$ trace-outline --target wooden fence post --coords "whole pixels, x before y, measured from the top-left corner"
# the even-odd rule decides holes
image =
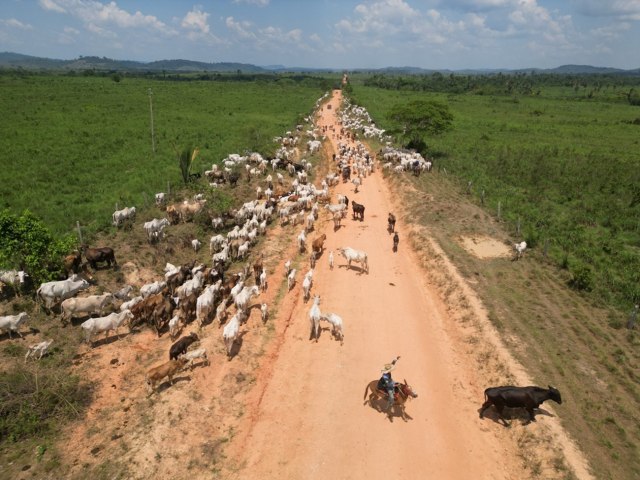
[[[498,204],[497,217],[500,221],[501,217],[501,202],[499,201]]]
[[[544,258],[546,258],[548,254],[549,240],[547,237],[545,240],[544,246],[543,253]]]
[[[516,228],[516,232],[519,236],[521,229],[521,220],[519,216],[518,218]]]
[[[485,201],[485,191],[486,190],[482,189],[481,194],[481,205],[483,205],[484,207]]]
[[[77,221],[76,224],[80,245],[82,245],[84,244],[81,230],[79,221]]]

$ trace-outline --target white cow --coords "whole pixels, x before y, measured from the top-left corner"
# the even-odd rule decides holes
[[[88,282],[75,274],[66,280],[49,282],[41,284],[37,291],[37,298],[44,301],[45,307],[49,309],[56,303],[65,299],[73,296],[78,292],[89,287],[90,286]]]
[[[513,245],[516,251],[516,260],[522,258],[527,247],[527,244],[525,240],[521,242]]]
[[[361,251],[356,250],[350,247],[338,248],[340,253],[344,256],[348,263],[349,269],[352,261],[361,264],[363,269],[369,274],[368,258],[366,253]]]
[[[94,314],[98,314],[102,315],[105,308],[112,305],[114,301],[114,295],[110,293],[106,293],[101,295],[93,295],[86,297],[77,297],[64,300],[61,305],[63,320],[69,319],[80,316],[79,314],[85,314],[89,315]]]
[[[19,315],[0,316],[0,331],[4,330],[9,332],[9,337],[12,338],[11,335],[12,332],[16,332],[23,339],[23,335],[19,332],[19,327],[29,319],[29,318],[26,312],[21,312]]]
[[[241,312],[237,312],[232,318],[225,326],[223,330],[223,338],[226,348],[228,357],[230,357],[234,342],[235,342],[239,334],[239,329],[241,321]]]
[[[165,226],[169,225],[169,221],[167,218],[157,219],[155,218],[152,220],[144,223],[144,228],[147,234],[149,242],[158,239],[162,236],[163,232]]]
[[[261,306],[261,316],[263,323],[267,321],[268,317],[268,307],[267,303],[262,303]]]
[[[195,252],[198,252],[201,246],[201,242],[197,239],[193,239],[191,242],[193,248]]]
[[[112,216],[113,224],[115,227],[119,226],[127,220],[133,221],[135,219],[136,211],[136,207],[125,207],[124,209],[115,211]]]
[[[24,271],[12,270],[2,270],[0,273],[0,282],[10,286],[15,293],[15,294],[19,296],[20,289],[24,284],[26,278],[30,276]]]
[[[320,301],[320,295],[315,295],[313,304],[309,311],[309,316],[311,327],[311,336],[316,339],[316,343],[318,341],[320,324],[321,316],[322,315],[319,307]]]
[[[332,333],[336,339],[340,339],[342,346],[344,339],[343,322],[341,317],[334,313],[329,313],[327,314],[322,314],[320,319],[326,321],[332,325]]]
[[[201,326],[209,316],[213,310],[215,303],[215,295],[216,291],[220,288],[221,280],[219,280],[216,284],[208,286],[197,299],[196,304],[196,318]]]
[[[160,192],[155,194],[155,204],[159,206],[164,204],[166,199],[166,195],[164,192]]]
[[[248,304],[252,297],[259,295],[260,291],[258,286],[256,285],[250,287],[245,287],[235,296],[234,300],[236,307],[239,311],[246,312]]]
[[[25,364],[29,357],[36,358],[36,355],[38,360],[42,358],[47,352],[49,348],[53,341],[51,338],[50,340],[46,340],[37,344],[29,346],[24,358]]]
[[[90,343],[92,335],[96,333],[105,332],[105,338],[108,336],[109,332],[113,330],[117,333],[118,328],[127,320],[133,319],[133,314],[128,310],[118,313],[112,313],[104,317],[92,318],[81,324],[82,329],[84,330],[86,343]]]
[[[140,289],[140,293],[143,298],[146,298],[150,296],[161,292],[168,284],[164,281],[156,281],[151,283],[143,285]]]

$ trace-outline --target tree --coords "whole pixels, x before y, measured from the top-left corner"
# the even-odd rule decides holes
[[[63,273],[62,264],[62,258],[74,248],[75,244],[74,237],[66,236],[62,238],[55,238],[42,222],[28,210],[19,215],[12,214],[8,210],[2,210],[0,214],[0,255],[0,268],[7,269],[25,269],[35,284],[51,280]]]
[[[392,107],[387,116],[393,122],[394,126],[392,132],[398,134],[401,138],[405,140],[407,147],[422,151],[426,149],[426,145],[424,137],[428,135],[438,135],[451,128],[453,117],[447,105],[436,101],[421,100],[417,100],[406,104],[399,104]]]
[[[194,148],[190,146],[186,147],[181,150],[174,146],[180,169],[184,183],[187,184],[190,180],[191,168],[193,163],[199,152],[199,148]]]

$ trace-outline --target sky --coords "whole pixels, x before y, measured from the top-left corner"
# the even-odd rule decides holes
[[[581,64],[628,69],[640,68],[640,0],[205,0],[194,2],[186,0],[0,0],[0,50],[59,59],[73,59],[84,55],[145,62],[168,59],[184,59],[208,62],[236,62],[267,66],[309,67],[350,69],[410,66],[434,69],[551,68],[567,64]]]

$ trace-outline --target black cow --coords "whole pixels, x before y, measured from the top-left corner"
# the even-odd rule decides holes
[[[358,203],[352,200],[353,220],[357,219],[364,220],[364,213],[365,209],[364,205]]]
[[[83,244],[82,250],[85,257],[87,261],[94,270],[97,270],[97,262],[106,262],[110,268],[113,265],[117,266],[117,264],[113,248],[106,247],[94,248],[90,248]]]
[[[177,341],[170,347],[170,360],[177,359],[179,355],[184,354],[189,346],[193,343],[198,340],[198,336],[194,331],[190,335],[182,337]]]
[[[529,414],[529,419],[525,424],[535,421],[534,410],[540,406],[543,402],[550,399],[560,404],[562,403],[560,392],[555,388],[550,386],[546,389],[535,386],[520,387],[510,386],[495,387],[487,388],[484,393],[485,397],[485,401],[479,412],[480,418],[483,418],[484,411],[492,405],[494,405],[505,426],[509,426],[502,414],[504,407],[515,408],[525,408]]]
[[[396,219],[395,216],[391,213],[389,213],[388,216],[388,229],[389,233],[390,233],[394,232],[395,228]]]
[[[397,232],[395,232],[393,238],[393,251],[394,253],[398,251],[397,250],[399,242],[399,237]]]

